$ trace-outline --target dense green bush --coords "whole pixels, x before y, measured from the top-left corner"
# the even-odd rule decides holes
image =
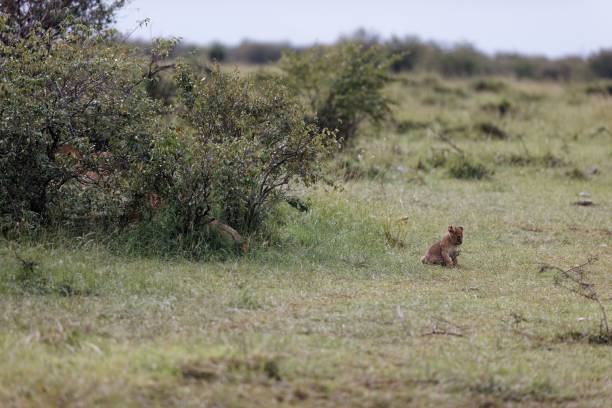
[[[278,61],[281,57],[283,52],[291,48],[289,44],[285,43],[274,43],[250,41],[244,41],[227,52],[227,60],[234,62],[239,62],[251,64],[264,64]]]
[[[241,231],[249,231],[256,228],[269,208],[296,182],[309,184],[319,180],[321,159],[330,153],[335,147],[333,133],[322,131],[314,124],[305,124],[303,117],[303,108],[287,90],[272,81],[256,86],[253,81],[241,77],[236,73],[224,73],[217,66],[203,78],[196,75],[192,69],[186,66],[180,66],[176,73],[179,100],[182,105],[179,115],[186,128],[183,134],[183,142],[191,157],[185,161],[186,165],[175,183],[188,197],[193,196],[200,200],[207,193],[210,200],[201,208],[204,213],[214,215]],[[180,203],[182,209],[186,203]]]
[[[427,45],[426,45],[415,38],[407,38],[402,40],[394,37],[385,45],[395,54],[399,57],[392,63],[391,67],[394,72],[408,71],[412,71],[417,69],[420,63],[425,59],[428,52]]]
[[[598,53],[592,56],[589,60],[589,65],[592,71],[598,76],[604,78],[612,78],[612,50],[603,50]]]
[[[0,12],[6,16],[6,23],[13,28],[17,37],[24,38],[31,35],[32,31],[39,28],[45,30],[51,35],[59,37],[62,31],[83,23],[93,30],[102,30],[113,22],[115,12],[125,4],[125,0],[115,0],[111,1],[99,0],[1,0],[0,5]],[[3,36],[3,40],[8,39]]]
[[[222,44],[218,43],[213,43],[208,51],[208,56],[211,61],[214,61],[219,63],[223,62],[226,58],[226,53],[227,53],[226,49]]]
[[[353,141],[359,127],[366,121],[378,124],[389,118],[392,101],[382,93],[383,89],[391,80],[389,73],[390,67],[394,60],[382,47],[376,46],[365,47],[354,43],[345,43],[334,47],[313,47],[301,53],[291,53],[283,56],[280,66],[286,75],[287,84],[298,95],[305,100],[310,110],[310,118],[322,128],[338,130],[337,135],[343,143],[349,143]]]
[[[488,61],[486,56],[478,51],[470,45],[462,45],[441,54],[439,58],[439,65],[441,73],[447,76],[473,76],[479,74],[489,73]]]
[[[158,128],[159,109],[156,103],[147,96],[141,67],[136,59],[126,57],[127,50],[111,44],[84,26],[75,26],[57,36],[56,30],[36,30],[24,37],[11,31],[5,18],[0,21],[0,32],[13,39],[0,45],[0,71],[2,75],[0,105],[0,213],[4,227],[35,219],[47,223],[52,217],[61,218],[80,215],[107,218],[125,217],[137,198],[131,192],[131,184],[147,159],[152,132]]]

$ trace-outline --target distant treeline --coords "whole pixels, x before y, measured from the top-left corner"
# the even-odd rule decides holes
[[[391,68],[396,72],[408,71],[425,72],[435,72],[447,77],[466,77],[478,75],[507,75],[522,79],[542,79],[563,81],[604,78],[612,78],[612,49],[600,51],[586,58],[571,56],[553,59],[542,56],[528,56],[516,53],[500,53],[490,56],[480,51],[470,44],[462,43],[451,46],[443,46],[435,42],[422,40],[416,37],[393,38],[385,40],[359,29],[354,35],[340,38],[338,42],[354,41],[367,45],[382,45],[392,52],[400,55]],[[285,42],[260,42],[246,40],[236,46],[227,46],[220,43],[215,43],[208,46],[200,46],[185,44],[179,45],[175,55],[192,55],[223,63],[246,64],[266,64],[278,61],[284,51],[302,52],[305,47],[297,47]]]

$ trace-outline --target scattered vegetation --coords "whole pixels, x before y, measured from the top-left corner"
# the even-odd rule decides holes
[[[174,39],[158,40],[141,51],[103,28],[111,12],[98,25],[72,19],[26,32],[3,15],[0,62],[0,210],[4,240],[0,244],[0,406],[201,406],[401,406],[610,405],[609,321],[610,208],[610,98],[588,97],[583,92],[590,87],[605,89],[605,81],[564,84],[502,78],[493,74],[560,80],[586,78],[583,61],[552,61],[507,55],[487,56],[470,47],[444,49],[412,39],[394,39],[392,55],[380,39],[366,35],[284,58],[282,76],[276,67],[239,71],[207,61],[235,61],[234,47],[222,47],[211,53],[179,56],[187,47]],[[451,270],[422,265],[419,257],[451,222],[466,226],[460,268]],[[599,258],[569,269],[547,265],[571,264],[590,253]],[[427,67],[443,67],[451,79],[419,72]],[[118,6],[119,2],[78,2],[79,7]],[[533,274],[533,265],[541,261],[551,275]],[[348,141],[339,153],[339,137]]]
[[[509,138],[508,133],[500,128],[494,124],[489,122],[481,122],[476,125],[476,129],[480,132],[485,136],[491,139],[504,140]]]
[[[600,322],[598,335],[592,336],[587,336],[590,342],[612,344],[612,335],[609,324],[606,310],[593,282],[588,279],[585,268],[598,260],[598,257],[590,257],[587,261],[581,264],[565,270],[556,266],[550,265],[544,265],[540,268],[540,272],[552,271],[554,274],[553,280],[554,284],[585,299],[592,301],[598,306],[600,314]],[[570,337],[576,337],[575,335]]]
[[[189,208],[190,202],[199,201],[198,207],[187,213],[183,224],[194,225],[206,221],[206,217],[217,213],[220,218],[241,231],[252,231],[259,225],[270,206],[284,198],[283,194],[295,183],[300,182],[307,186],[319,180],[321,176],[321,162],[330,155],[336,145],[334,133],[304,122],[300,105],[293,99],[286,89],[271,82],[256,88],[253,83],[240,77],[237,73],[224,73],[217,66],[205,77],[201,79],[188,67],[180,66],[176,73],[179,90],[179,99],[184,108],[179,117],[191,128],[183,138],[189,137],[188,145],[193,156],[179,180],[185,180],[185,184],[177,185],[171,177],[169,188],[183,190],[171,192],[168,197],[185,197],[185,201],[176,203],[174,207],[179,211]]]
[[[337,130],[336,138],[344,145],[353,143],[359,128],[367,121],[376,125],[390,118],[392,101],[383,91],[385,86],[391,82],[389,68],[393,60],[384,49],[375,46],[367,48],[361,45],[349,42],[333,48],[313,47],[301,53],[286,54],[280,62],[280,67],[285,72],[287,85],[303,99],[308,107],[309,121],[313,121],[323,129]]]
[[[485,165],[477,160],[465,155],[455,154],[450,156],[446,163],[448,174],[452,177],[459,179],[474,179],[478,180],[489,177],[494,174],[494,171],[490,169]]]
[[[100,222],[116,219],[126,219],[129,213],[139,202],[133,185],[141,168],[147,163],[147,153],[154,137],[153,131],[160,128],[160,107],[147,96],[139,61],[125,57],[126,50],[109,44],[86,26],[76,26],[71,29],[58,32],[52,29],[14,36],[5,17],[0,22],[0,33],[12,39],[0,48],[0,68],[5,74],[2,84],[2,107],[0,111],[0,212],[3,230],[19,225],[22,229],[31,224],[48,223],[53,220],[96,218]]]

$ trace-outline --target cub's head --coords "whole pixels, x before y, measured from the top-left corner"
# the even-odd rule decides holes
[[[461,245],[463,240],[463,227],[459,226],[457,226],[449,225],[448,230],[449,236],[450,234],[451,242],[455,245]]]

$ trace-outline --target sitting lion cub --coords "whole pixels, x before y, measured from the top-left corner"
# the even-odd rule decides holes
[[[425,264],[436,264],[451,267],[457,266],[457,258],[459,254],[458,246],[462,245],[463,235],[463,227],[460,226],[456,227],[451,224],[448,228],[448,232],[443,236],[442,240],[432,245],[429,249],[426,254],[421,260]]]

